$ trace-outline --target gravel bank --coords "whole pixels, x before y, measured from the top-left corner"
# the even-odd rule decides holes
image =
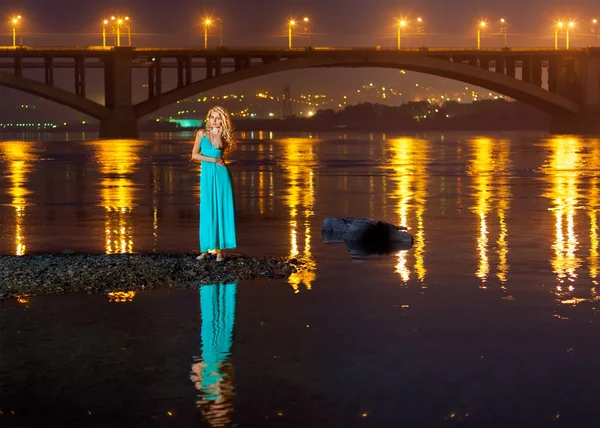
[[[158,286],[177,287],[190,287],[205,284],[223,283],[258,278],[287,278],[293,273],[306,267],[296,259],[280,258],[259,258],[231,255],[223,263],[212,260],[197,261],[194,254],[154,254],[95,255],[64,254],[52,255],[0,256],[0,298],[27,294],[32,295],[71,292],[103,292],[150,289]]]

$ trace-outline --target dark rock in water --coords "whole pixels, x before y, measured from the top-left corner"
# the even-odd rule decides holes
[[[380,254],[393,252],[402,249],[407,249],[411,247],[414,241],[412,235],[407,232],[405,226],[398,226],[388,223],[374,220],[355,218],[342,218],[328,217],[323,222],[321,232],[325,243],[332,243],[345,242],[351,254]]]
[[[389,241],[382,243],[371,243],[373,242],[360,243],[356,241],[347,241],[345,244],[352,258],[361,258],[373,255],[381,255],[393,253],[403,250],[407,250],[412,247],[412,243],[396,242]]]

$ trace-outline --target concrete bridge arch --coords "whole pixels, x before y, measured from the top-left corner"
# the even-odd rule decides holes
[[[164,93],[158,97],[144,101],[134,106],[135,116],[140,118],[178,101],[218,87],[260,76],[286,71],[313,68],[355,68],[359,67],[403,69],[448,78],[484,88],[504,95],[527,104],[554,116],[566,115],[571,116],[579,114],[580,106],[575,102],[537,86],[505,75],[466,64],[424,56],[403,56],[390,52],[354,53],[350,52],[339,55],[329,55],[325,52],[291,59],[286,59],[223,74],[187,85]]]

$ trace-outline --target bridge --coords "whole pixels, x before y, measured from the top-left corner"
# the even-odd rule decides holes
[[[17,47],[0,49],[0,85],[30,93],[72,108],[100,121],[100,138],[138,138],[138,120],[172,103],[224,85],[260,76],[291,70],[324,67],[377,67],[403,69],[452,79],[491,90],[540,109],[551,116],[552,133],[600,133],[600,48],[592,47],[580,49],[560,50],[537,48],[524,49],[506,48],[483,49],[411,48],[405,49],[308,47],[291,49],[227,47],[208,49],[180,47]],[[103,68],[104,105],[86,97],[86,69]],[[133,69],[143,68],[147,77],[147,99],[135,104],[132,100],[132,81]],[[65,68],[73,70],[73,92],[59,87],[54,84],[55,69]],[[176,88],[163,90],[163,74],[166,69],[177,69]],[[28,68],[44,69],[43,80],[23,76],[23,70]],[[193,69],[200,69],[201,78],[193,78]]]

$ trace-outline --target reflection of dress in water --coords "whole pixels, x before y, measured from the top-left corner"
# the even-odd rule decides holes
[[[235,206],[231,176],[228,169],[213,162],[202,161],[201,165],[200,186],[200,228],[199,232],[201,253],[218,248],[222,250],[236,247],[235,212]],[[214,147],[205,134],[201,139],[200,150],[202,155],[213,158],[221,158],[222,150]]]
[[[227,360],[231,352],[232,338],[235,316],[236,283],[200,286],[201,334],[201,355],[199,359],[195,359],[192,369],[191,378],[199,392],[197,403],[206,419],[214,426],[227,426],[231,421],[233,390],[233,373],[231,365]]]

